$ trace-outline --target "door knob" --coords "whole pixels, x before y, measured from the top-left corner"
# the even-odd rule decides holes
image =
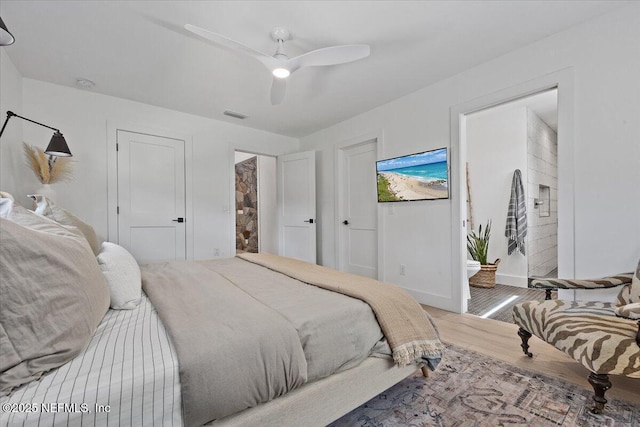
[[[345,225],[349,225],[349,221],[348,220],[344,220],[343,223]]]
[[[314,224],[312,223],[314,223],[314,219],[310,218],[312,219],[306,220],[303,221],[306,223]]]
[[[183,223],[184,221],[185,223],[184,218],[180,217],[176,219],[171,220],[174,222]]]

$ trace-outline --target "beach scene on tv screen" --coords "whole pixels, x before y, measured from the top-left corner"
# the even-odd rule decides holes
[[[377,162],[378,201],[382,202],[423,200],[448,198],[448,183],[447,152],[446,148],[380,161]]]

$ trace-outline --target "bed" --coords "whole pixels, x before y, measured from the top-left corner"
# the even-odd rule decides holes
[[[85,346],[67,362],[45,372],[1,397],[0,425],[197,425],[230,426],[253,425],[326,425],[413,373],[426,364],[436,365],[442,350],[436,335],[428,358],[409,356],[411,363],[393,363],[399,354],[397,344],[390,345],[388,327],[378,311],[372,309],[376,304],[346,295],[340,281],[346,278],[346,288],[359,280],[328,269],[274,256],[248,255],[244,258],[154,264],[141,267],[142,289],[137,304],[128,309],[109,309],[100,320]],[[10,236],[15,227],[2,220],[3,236]],[[329,274],[330,284],[314,283],[318,277]]]

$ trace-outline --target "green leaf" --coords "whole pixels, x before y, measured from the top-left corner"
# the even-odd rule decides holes
[[[467,236],[467,249],[472,259],[478,261],[483,265],[488,265],[487,259],[491,226],[491,220],[489,220],[483,232],[483,228],[480,224],[477,235],[473,229]]]

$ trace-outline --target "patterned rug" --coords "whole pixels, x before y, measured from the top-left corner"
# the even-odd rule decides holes
[[[445,358],[435,372],[427,379],[420,374],[408,378],[334,422],[330,427],[355,426],[370,427],[403,426],[475,427],[514,426],[542,426],[629,427],[640,425],[640,406],[609,396],[604,415],[595,415],[588,412],[592,399],[592,390],[577,386],[520,368],[459,347],[449,345]]]

